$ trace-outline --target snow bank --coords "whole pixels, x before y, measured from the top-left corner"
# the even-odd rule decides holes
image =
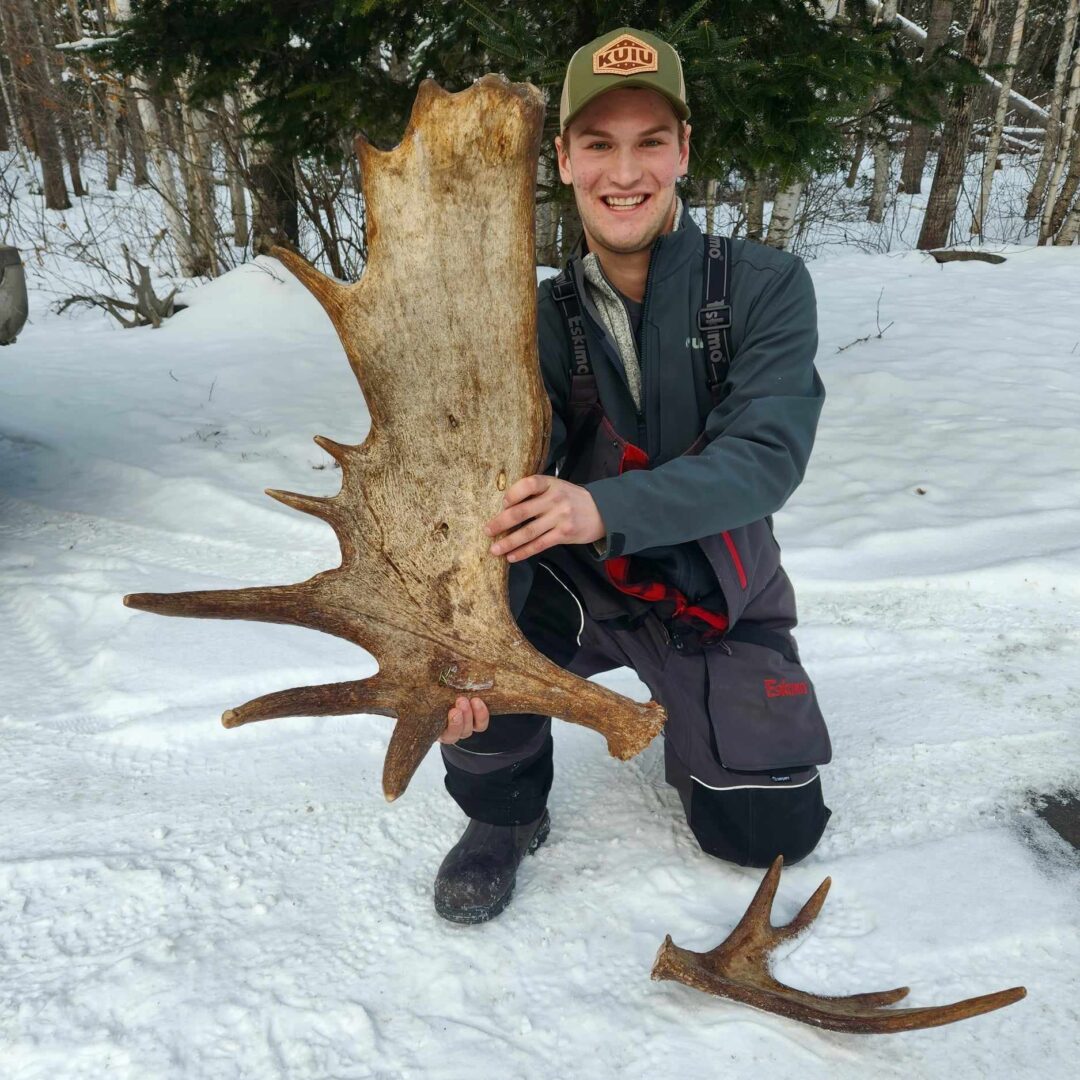
[[[720,942],[747,903],[761,874],[712,861],[693,845],[655,745],[629,764],[613,761],[592,732],[557,724],[552,840],[522,868],[514,904],[492,925],[464,928],[441,923],[431,908],[431,877],[462,825],[432,753],[402,800],[389,807],[378,790],[389,721],[376,717],[280,720],[226,732],[217,721],[222,709],[274,688],[369,675],[373,659],[342,641],[294,628],[235,622],[160,619],[121,607],[124,592],[287,583],[337,564],[330,530],[265,498],[263,487],[332,493],[338,475],[311,435],[361,441],[369,419],[330,325],[302,288],[266,259],[183,296],[189,307],[159,330],[112,331],[98,318],[36,315],[16,347],[2,351],[0,563],[6,693],[0,711],[4,827],[0,881],[4,1077],[384,1078],[694,1076],[1071,1077],[1077,1048],[1078,860],[1030,811],[1031,792],[1079,783],[1080,592],[1080,326],[1076,305],[1080,251],[1020,248],[1000,267],[847,253],[811,265],[823,316],[819,364],[829,396],[808,478],[775,522],[801,602],[801,647],[830,721],[836,755],[823,780],[834,819],[814,856],[784,874],[776,915],[788,918],[827,873],[835,886],[816,928],[777,964],[778,977],[811,990],[841,993],[909,984],[917,1006],[1026,983],[1029,999],[991,1017],[885,1040],[824,1033],[647,978],[664,933],[695,949]],[[627,671],[600,680],[641,698],[645,688]]]

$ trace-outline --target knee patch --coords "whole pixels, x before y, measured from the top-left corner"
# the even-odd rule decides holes
[[[689,802],[688,823],[700,846],[706,853],[743,866],[768,867],[779,853],[787,866],[800,861],[816,847],[832,813],[823,801],[819,775],[809,783],[794,789],[772,788],[711,789],[693,781]]]

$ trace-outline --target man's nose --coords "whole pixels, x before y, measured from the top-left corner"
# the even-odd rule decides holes
[[[610,180],[621,187],[630,187],[641,177],[641,166],[632,147],[624,147],[617,150],[610,167]]]

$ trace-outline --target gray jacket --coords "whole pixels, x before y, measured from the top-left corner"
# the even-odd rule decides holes
[[[603,408],[615,431],[647,452],[652,468],[586,482],[608,531],[600,555],[590,545],[583,548],[591,559],[630,554],[651,560],[657,573],[694,600],[715,591],[718,576],[694,540],[767,519],[784,504],[804,476],[824,398],[824,388],[813,364],[817,346],[816,305],[811,278],[799,257],[744,240],[732,241],[732,361],[722,402],[714,408],[708,392],[705,357],[696,322],[703,286],[703,238],[685,207],[676,230],[657,239],[652,252],[636,355],[625,358],[627,339],[613,324],[609,297],[598,297],[594,290],[605,291],[593,268],[587,285],[581,252],[568,260],[584,314],[590,355]],[[565,453],[571,362],[568,335],[548,278],[538,286],[539,361],[554,413],[547,470],[557,467]],[[511,566],[511,604],[519,611],[532,579],[528,562]],[[708,443],[699,455],[681,456],[704,430]]]

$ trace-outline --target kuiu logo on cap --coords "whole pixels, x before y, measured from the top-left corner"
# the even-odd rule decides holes
[[[623,35],[603,46],[593,54],[593,74],[609,74],[626,76],[643,72],[658,72],[658,60],[656,51],[650,46],[632,35]]]

